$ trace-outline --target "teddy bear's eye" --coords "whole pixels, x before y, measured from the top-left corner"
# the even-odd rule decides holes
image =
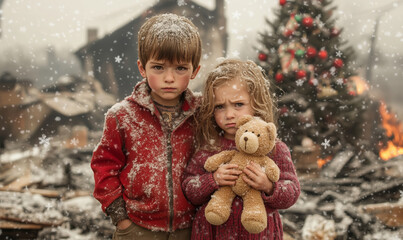
[[[245,130],[245,132],[248,132],[248,130]]]
[[[254,131],[251,132],[254,133]]]
[[[260,137],[260,134],[257,134],[257,137]]]

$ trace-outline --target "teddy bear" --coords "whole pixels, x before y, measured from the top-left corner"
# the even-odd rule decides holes
[[[204,164],[204,168],[209,172],[214,172],[222,164],[228,163],[237,164],[241,172],[251,161],[259,164],[265,172],[269,180],[273,182],[278,182],[280,175],[280,170],[273,160],[266,155],[271,152],[275,145],[277,136],[276,127],[273,123],[268,123],[257,117],[253,117],[248,114],[239,118],[236,124],[237,130],[235,136],[235,141],[237,150],[226,150],[209,157]],[[236,195],[240,196],[243,201],[243,208],[241,216],[241,223],[246,230],[251,233],[259,233],[267,227],[267,213],[261,196],[261,192],[250,187],[241,177],[246,174],[241,173],[238,178],[234,186],[222,186],[213,194],[205,209],[205,216],[208,222],[214,225],[220,225],[226,222],[230,216],[232,203]]]

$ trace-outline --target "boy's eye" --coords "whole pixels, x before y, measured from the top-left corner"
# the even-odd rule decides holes
[[[163,68],[163,67],[159,65],[156,65],[151,67],[154,69],[157,70],[162,70]]]
[[[179,71],[187,71],[187,69],[188,68],[184,67],[181,66],[177,68]]]

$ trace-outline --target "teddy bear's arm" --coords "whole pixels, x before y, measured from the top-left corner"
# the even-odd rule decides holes
[[[228,151],[223,151],[212,156],[207,159],[204,165],[204,167],[208,172],[212,172],[218,169],[218,168],[221,164],[229,162],[232,159],[233,155],[237,152],[234,150],[226,150]]]
[[[280,170],[274,161],[270,158],[266,156],[265,159],[266,164],[265,165],[265,171],[267,176],[269,180],[273,182],[277,182],[279,180],[280,176]]]

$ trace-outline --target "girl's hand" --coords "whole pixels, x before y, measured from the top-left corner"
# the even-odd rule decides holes
[[[256,190],[265,192],[267,195],[271,195],[273,190],[273,184],[268,178],[260,165],[256,164],[258,163],[251,162],[245,167],[243,171],[245,174],[245,176],[243,176],[243,180],[250,186]]]
[[[220,186],[230,186],[235,185],[235,183],[242,171],[238,170],[238,165],[234,164],[223,164],[214,172],[213,176],[216,183]]]

